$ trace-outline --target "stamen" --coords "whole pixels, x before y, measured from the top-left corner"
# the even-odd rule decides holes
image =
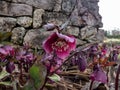
[[[61,40],[57,40],[56,42],[52,44],[52,49],[53,49],[59,52],[66,51],[69,47],[66,42],[67,41]]]

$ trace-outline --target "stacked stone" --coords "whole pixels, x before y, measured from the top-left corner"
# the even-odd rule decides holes
[[[101,17],[99,14],[99,9],[98,4],[99,0],[0,0],[0,31],[7,31],[12,32],[12,36],[11,41],[16,44],[19,44],[28,43],[34,47],[36,47],[40,48],[41,46],[41,44],[45,37],[47,37],[50,32],[47,32],[41,27],[45,24],[49,22],[53,22],[58,25],[62,25],[64,23],[69,19],[70,19],[70,22],[65,30],[65,33],[67,30],[67,33],[71,34],[77,37],[77,43],[78,45],[82,45],[93,42],[99,42],[103,41],[103,30],[98,29],[101,27],[102,27]]]

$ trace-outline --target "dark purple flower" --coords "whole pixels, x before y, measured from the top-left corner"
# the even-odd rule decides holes
[[[31,52],[26,51],[26,50],[21,49],[17,51],[16,55],[16,59],[24,62],[29,63],[33,62],[36,58],[34,54]]]
[[[56,54],[59,58],[64,59],[67,57],[72,50],[75,50],[76,46],[76,41],[74,37],[73,36],[69,36],[65,35],[55,32],[47,38],[43,43],[43,47],[46,52],[47,54],[48,52],[48,54],[53,52],[54,50]]]
[[[11,46],[10,46],[6,45],[8,46],[1,46],[0,49],[0,60],[1,58],[0,62],[9,62],[9,59],[14,57],[15,55],[15,51],[13,47]]]
[[[95,65],[93,69],[93,73],[90,75],[90,79],[93,81],[97,81],[103,83],[107,83],[107,77],[105,73],[101,68],[100,66],[96,65]]]
[[[89,56],[93,58],[95,56],[98,54],[98,49],[99,51],[98,46],[99,45],[94,45],[90,47],[89,52]]]
[[[75,61],[76,65],[78,65],[79,70],[83,72],[87,67],[87,60],[86,55],[85,55],[81,52],[76,56]]]
[[[14,62],[9,62],[6,66],[6,70],[8,73],[12,73],[15,68]]]

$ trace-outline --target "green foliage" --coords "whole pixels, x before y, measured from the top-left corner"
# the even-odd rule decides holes
[[[107,35],[107,38],[115,38],[120,39],[120,35]]]
[[[9,73],[8,73],[4,70],[3,69],[1,73],[0,71],[0,80],[5,77],[9,75]]]
[[[59,75],[55,74],[52,74],[54,75],[47,77],[53,81],[58,82],[56,81],[60,81],[60,79],[61,79]]]
[[[8,74],[5,70],[2,70],[0,73],[0,80],[4,78],[9,76],[9,72]],[[0,85],[11,86],[12,86],[12,82],[10,81],[0,81]]]
[[[47,72],[47,71],[44,65],[40,64],[35,64],[30,68],[29,72],[30,76],[30,79],[26,86],[25,85],[24,90],[39,90],[43,85],[44,84]]]

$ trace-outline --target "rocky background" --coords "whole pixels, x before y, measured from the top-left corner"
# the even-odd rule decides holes
[[[12,36],[11,41],[16,44],[19,44],[28,43],[34,47],[36,47],[40,48],[41,46],[41,44],[45,37],[47,37],[50,32],[46,32],[43,28],[43,24],[44,25],[49,22],[53,22],[58,25],[60,26],[66,22],[67,20],[71,20],[70,21],[68,25],[66,29],[65,27],[65,32],[72,34],[77,38],[77,44],[81,46],[82,45],[93,42],[102,42],[104,37],[103,32],[103,30],[98,29],[101,27],[102,27],[101,17],[99,14],[99,8],[98,4],[99,0],[0,0],[0,31],[7,31],[12,32]]]

